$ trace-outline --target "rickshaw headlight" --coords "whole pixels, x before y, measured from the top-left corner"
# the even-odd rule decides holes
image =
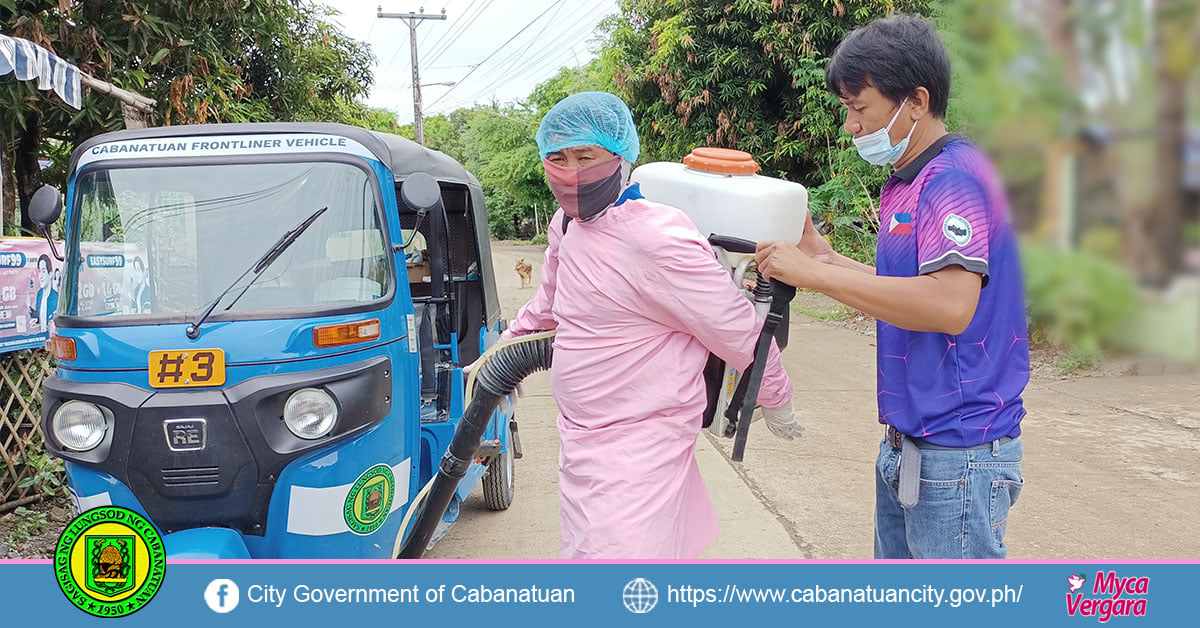
[[[61,405],[54,414],[52,425],[54,435],[63,446],[69,449],[82,452],[94,449],[103,439],[108,426],[103,412],[94,403],[72,400]]]
[[[331,432],[336,422],[338,413],[335,401],[327,392],[314,388],[304,388],[293,393],[286,402],[284,410],[284,421],[290,431],[298,437],[305,439],[316,439],[325,436]]]

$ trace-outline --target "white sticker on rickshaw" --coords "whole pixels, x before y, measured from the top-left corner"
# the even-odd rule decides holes
[[[344,516],[344,508],[347,495],[353,489],[355,482],[329,487],[314,487],[292,486],[290,490],[288,510],[287,529],[288,533],[312,536],[324,536],[352,532]],[[389,509],[389,514],[408,503],[411,468],[411,459],[406,459],[400,463],[391,466],[395,481],[394,498]]]
[[[352,139],[336,135],[312,133],[280,133],[271,134],[183,137],[170,137],[116,141],[99,144],[88,149],[81,157],[78,163],[80,167],[95,161],[164,158],[183,158],[307,153],[312,152],[332,152],[345,153],[375,160],[374,155],[361,144]]]
[[[74,489],[69,489],[70,497],[76,514],[80,514],[93,508],[112,505],[111,497],[109,493],[105,492],[94,495],[86,496],[81,496],[76,493]]]

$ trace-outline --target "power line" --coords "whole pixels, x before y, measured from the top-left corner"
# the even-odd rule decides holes
[[[445,31],[429,46],[428,50],[422,50],[420,54],[424,57],[428,57],[446,38],[450,33],[454,31],[465,21],[469,18],[471,10],[479,0],[472,0],[467,7],[462,13],[462,21],[456,22]]]
[[[420,53],[423,58],[430,58],[430,55],[439,48],[440,44],[444,41],[452,34],[458,31],[466,21],[472,17],[472,10],[475,6],[478,0],[472,0],[461,14],[461,17],[448,25],[448,28],[441,32],[436,39],[431,38],[422,44]]]
[[[473,99],[485,93],[501,83],[508,81],[512,78],[524,76],[548,58],[559,54],[563,48],[573,49],[592,35],[596,24],[591,21],[597,10],[603,11],[604,5],[597,5],[590,11],[582,15],[574,22],[563,30],[561,36],[547,43],[537,50],[528,58],[519,64],[515,64],[504,70],[498,78],[471,96],[468,100]]]
[[[537,42],[555,20],[564,5],[560,3],[552,14],[536,35],[529,39],[527,45],[519,47],[501,61],[497,62],[498,68],[502,68],[496,74],[505,74],[513,67],[519,63],[532,48],[535,42]],[[499,78],[491,84],[493,85],[499,82]]]
[[[431,65],[437,61],[465,34],[484,12],[491,6],[494,0],[487,0],[469,20],[465,18],[460,29],[440,47],[436,47],[430,51],[430,57],[429,62]]]
[[[431,65],[438,61],[447,52],[454,47],[456,43],[460,40],[482,15],[488,8],[492,6],[492,0],[488,0],[485,5],[480,7],[478,11],[468,20],[456,34],[431,53],[430,59]]]
[[[432,61],[436,61],[442,55],[453,47],[454,44],[457,40],[459,38],[466,33],[466,30],[464,29],[452,40],[445,45],[437,54]],[[537,22],[545,12],[544,12],[538,16],[534,18],[533,22]],[[556,5],[552,5],[546,9],[548,10]],[[482,61],[481,63],[475,65],[482,65]],[[560,2],[563,0],[559,0]]]
[[[371,36],[375,27],[379,21],[378,18],[373,18],[368,32],[366,36],[363,41],[369,44]]]
[[[554,7],[558,5],[565,0],[557,0],[556,2],[541,13],[523,27],[515,34],[507,40],[481,62],[461,79],[449,90],[431,104],[431,108],[442,100],[458,86],[494,56],[502,50],[522,33],[539,20]]]
[[[391,59],[387,65],[390,66],[394,63],[400,51],[403,50],[403,46],[397,46],[396,50]]]
[[[543,54],[529,60],[521,66],[510,68],[503,76],[487,85],[470,96],[451,100],[442,110],[443,111],[466,105],[473,102],[499,84],[516,80],[522,80],[528,77],[536,77],[539,81],[556,71],[564,65],[556,61],[553,67],[547,65],[539,67],[546,59],[559,54],[565,48],[572,50],[578,45],[587,41],[594,31],[594,24],[588,21],[581,30],[577,28],[573,31],[568,28],[564,37],[551,42],[538,51]],[[590,16],[586,15],[581,19],[572,24],[572,28]],[[565,46],[567,41],[571,42],[570,46]],[[584,37],[579,38],[582,33]]]
[[[563,30],[563,35],[543,46],[522,62],[520,61],[501,71],[497,78],[467,99],[472,100],[491,90],[499,85],[525,75],[547,59],[558,54],[564,48],[573,48],[591,37],[598,22],[592,23],[590,18],[596,13],[596,9],[604,10],[604,5],[597,5],[593,10],[585,14]],[[572,42],[570,46],[565,46],[568,41]]]

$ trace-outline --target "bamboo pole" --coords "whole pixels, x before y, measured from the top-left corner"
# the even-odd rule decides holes
[[[156,104],[155,100],[140,95],[115,86],[110,83],[95,78],[85,73],[80,72],[82,85],[96,91],[110,96],[144,113],[152,113]]]

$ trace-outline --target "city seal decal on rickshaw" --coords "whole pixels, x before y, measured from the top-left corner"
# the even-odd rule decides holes
[[[350,530],[359,535],[368,535],[379,529],[385,521],[393,503],[395,488],[395,478],[392,470],[387,464],[377,464],[361,474],[348,492],[344,505],[344,519]]]
[[[83,513],[74,519],[61,534],[55,551],[54,568],[57,582],[68,599],[81,610],[98,617],[118,617],[128,615],[144,607],[160,589],[165,575],[166,557],[162,539],[151,523],[144,517],[129,509],[113,506],[102,506]]]

